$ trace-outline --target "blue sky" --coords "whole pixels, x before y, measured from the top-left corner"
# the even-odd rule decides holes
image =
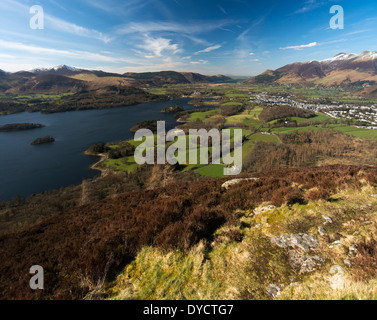
[[[90,69],[99,69],[118,73],[167,70],[192,71],[209,74],[256,75],[268,69],[274,69],[295,61],[323,60],[341,52],[358,53],[365,50],[377,50],[377,4],[375,0],[287,0],[283,1],[271,0],[257,1],[235,0],[66,0],[0,0],[0,70],[14,71],[65,64],[76,67]],[[330,7],[334,5],[342,5],[345,15],[345,25],[343,30],[329,28]],[[44,30],[30,29],[30,6],[39,5],[44,9]]]

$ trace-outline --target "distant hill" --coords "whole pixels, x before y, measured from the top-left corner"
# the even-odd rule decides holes
[[[56,94],[78,92],[83,90],[87,88],[88,86],[84,81],[78,80],[63,76],[59,75],[47,74],[43,74],[35,77],[32,77],[20,86],[13,88],[8,90],[9,93],[23,93],[21,92],[30,93],[45,93]]]
[[[211,76],[188,72],[163,71],[159,72],[131,73],[120,74],[116,73],[111,73],[99,70],[86,70],[64,65],[51,68],[40,68],[27,71],[21,71],[13,73],[7,73],[0,71],[0,92],[9,93],[39,93],[52,94],[71,93],[79,92],[83,90],[97,90],[110,86],[125,87],[123,86],[140,88],[161,86],[169,84],[211,83],[216,83],[233,82],[231,78],[223,75]]]
[[[188,72],[183,72],[184,77],[191,83],[219,83],[224,82],[224,83],[232,81],[233,79],[227,76],[221,75],[212,76],[208,76],[196,73]]]
[[[0,92],[6,92],[11,89],[19,86],[23,84],[29,80],[33,75],[32,73],[26,72],[18,72],[16,73],[0,73]]]
[[[162,71],[161,72],[157,72],[135,73],[125,73],[124,76],[128,78],[136,80],[142,85],[151,85],[158,86],[166,84],[178,84],[191,83],[184,76],[184,75],[178,72],[172,71]]]
[[[30,70],[29,72],[34,74],[37,75],[61,75],[68,76],[78,74],[84,72],[85,72],[85,70],[79,69],[65,65],[61,65],[56,67],[48,68],[41,68]]]
[[[361,85],[365,84],[367,86],[377,84],[377,51],[365,51],[359,54],[340,53],[334,57],[321,61],[296,62],[282,67],[275,70],[268,70],[250,80],[249,82],[263,84],[269,83],[284,84],[301,84],[329,86],[334,85],[348,85],[357,84]]]
[[[165,84],[173,84],[206,83],[218,83],[231,82],[232,80],[231,78],[223,75],[213,76],[204,75],[196,73],[188,72],[162,71],[160,72],[136,73],[125,73],[124,76],[131,79],[137,80],[141,84],[148,85],[152,85],[159,86]]]

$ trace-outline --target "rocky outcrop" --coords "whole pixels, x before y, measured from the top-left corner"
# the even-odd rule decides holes
[[[242,179],[236,179],[230,180],[226,182],[222,185],[222,188],[227,189],[228,189],[232,186],[242,182],[243,181],[256,181],[259,179],[257,178],[246,178]]]
[[[320,247],[318,239],[314,236],[309,234],[285,234],[280,236],[279,236],[272,239],[272,243],[282,248],[297,248],[301,249],[306,252],[310,250],[311,249],[316,249]]]
[[[270,206],[264,206],[256,208],[253,212],[255,216],[256,215],[270,211],[277,209],[277,207],[272,205],[268,205]]]
[[[292,250],[288,253],[289,259],[289,263],[291,267],[300,271],[300,273],[309,273],[315,271],[317,267],[321,266],[324,262],[323,258],[318,256],[310,257],[301,254],[296,251]]]
[[[281,295],[281,288],[279,286],[272,284],[268,287],[267,293],[270,297],[275,298]]]
[[[288,257],[289,265],[294,269],[298,270],[301,274],[305,273],[309,273],[315,271],[317,267],[321,266],[324,262],[323,258],[319,256],[308,256],[297,251],[297,249],[302,249],[305,253],[312,249],[316,249],[320,248],[319,242],[317,238],[313,235],[307,234],[285,234],[280,236],[276,237],[271,240],[272,243],[282,248],[293,248],[288,253]]]

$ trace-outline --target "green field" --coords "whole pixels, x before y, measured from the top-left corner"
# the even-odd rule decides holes
[[[377,130],[373,130],[360,128],[350,126],[340,125],[330,125],[329,127],[335,130],[354,136],[358,138],[373,140],[377,140]]]
[[[259,128],[262,124],[262,122],[261,122],[256,114],[257,111],[252,110],[252,111],[247,110],[242,113],[242,114],[226,117],[226,121],[225,125],[228,126],[234,126],[238,125],[243,124],[249,125],[255,128]]]
[[[319,130],[323,130],[324,128],[320,126],[308,126],[304,127],[284,127],[272,129],[271,132],[279,134],[288,134],[298,131],[296,132]]]
[[[260,130],[266,132],[270,130],[271,134],[263,133],[252,133],[263,125],[259,117],[264,108],[248,101],[251,95],[263,92],[267,92],[272,95],[291,96],[293,100],[309,102],[330,101],[368,103],[377,102],[377,100],[369,100],[358,97],[351,91],[345,91],[341,88],[324,88],[318,89],[297,87],[286,85],[275,86],[271,85],[256,85],[244,83],[226,84],[214,87],[203,84],[179,85],[171,85],[160,88],[147,89],[148,92],[156,94],[183,94],[188,95],[196,90],[201,92],[201,99],[219,96],[218,100],[208,101],[203,101],[204,106],[246,106],[245,110],[238,114],[231,116],[223,116],[219,108],[203,112],[192,112],[184,122],[195,122],[199,121],[208,122],[218,117],[222,117],[225,121],[225,128],[231,129],[231,142],[235,141],[233,132],[237,127],[248,128],[248,130],[243,129],[243,135],[249,137],[242,146],[243,160],[252,152],[256,143],[260,141],[281,144],[279,134],[290,134],[296,132],[322,130],[337,130],[358,138],[377,140],[377,131],[370,130],[339,124],[334,124],[335,120],[322,113],[316,113],[315,117],[310,118],[288,117],[292,121],[296,121],[299,126],[308,123],[313,123],[313,125],[300,127],[283,127],[270,129],[267,125]],[[192,170],[201,175],[213,177],[223,177],[224,165],[211,165],[189,164],[184,167],[183,171]],[[132,159],[107,160],[105,165],[118,171],[134,172],[138,166]],[[130,143],[136,146],[142,143],[131,140]],[[170,142],[165,145],[167,149],[174,142]],[[113,148],[121,147],[121,143],[111,147]],[[275,120],[268,123],[272,125],[279,121]],[[185,157],[188,163],[188,150]],[[187,135],[186,140],[187,147],[189,138]],[[210,155],[213,148],[208,148]],[[326,124],[329,120],[331,124]]]
[[[244,104],[240,102],[225,102],[227,103],[222,103],[222,106],[241,106]]]
[[[230,98],[250,98],[250,95],[248,94],[226,94],[225,97]]]
[[[214,109],[216,110],[212,110],[204,112],[197,112],[190,114],[190,116],[184,121],[187,122],[194,122],[199,120],[203,120],[202,121],[213,116],[217,114],[220,114],[220,110],[218,109]]]
[[[317,112],[315,117],[307,118],[302,118],[294,117],[290,118],[291,120],[296,121],[299,123],[302,122],[324,122],[330,120],[332,120],[332,118],[323,114]]]
[[[120,171],[130,173],[132,173],[136,171],[139,165],[134,161],[134,157],[133,156],[119,159],[108,159],[104,162],[104,166],[109,169],[116,171]]]
[[[206,176],[217,178],[225,177],[224,174],[224,170],[225,166],[223,165],[218,165],[212,164],[195,170],[195,172],[196,172],[201,175]]]
[[[332,120],[334,121],[335,119],[320,113],[315,113],[317,114],[313,117],[309,118],[291,117],[286,117],[292,121],[295,121],[300,124],[308,122],[311,123],[320,123]],[[278,123],[278,120],[275,120],[268,122],[268,124],[274,124]]]

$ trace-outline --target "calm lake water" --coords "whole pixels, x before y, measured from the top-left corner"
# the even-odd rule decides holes
[[[186,98],[168,101],[147,103],[133,106],[102,110],[90,110],[50,114],[28,113],[0,116],[0,126],[9,123],[39,123],[47,126],[39,129],[6,133],[0,132],[0,199],[8,199],[17,195],[24,197],[28,195],[81,183],[83,179],[92,178],[100,173],[88,168],[97,161],[99,158],[86,156],[81,153],[97,142],[114,142],[131,138],[133,134],[129,131],[135,124],[147,120],[165,120],[168,131],[178,124],[173,114],[163,114],[160,110],[168,106],[181,105],[187,110],[194,108],[186,103],[191,100]],[[30,143],[37,138],[49,135],[55,138],[55,143],[36,146],[31,146]]]

